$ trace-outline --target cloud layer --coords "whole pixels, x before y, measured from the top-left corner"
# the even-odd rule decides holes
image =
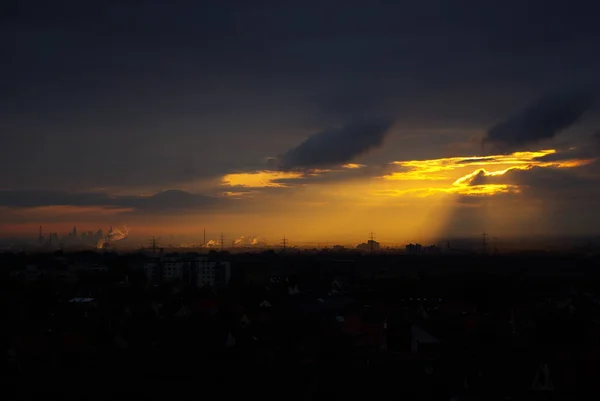
[[[163,191],[151,196],[111,196],[105,193],[97,192],[75,193],[64,191],[41,190],[37,191],[16,191],[0,191],[0,207],[27,208],[50,206],[68,206],[81,207],[96,206],[108,208],[128,208],[132,211],[143,211],[162,212],[196,210],[203,208],[213,208],[224,200],[221,198],[192,194],[184,191],[174,190]]]
[[[0,179],[2,220],[35,222],[43,217],[33,209],[43,206],[76,212],[81,220],[121,209],[158,228],[215,219],[236,226],[274,226],[266,235],[278,235],[285,218],[290,226],[312,234],[320,225],[340,233],[349,230],[347,215],[358,216],[365,206],[380,212],[389,203],[380,223],[394,232],[408,219],[415,219],[417,208],[438,199],[409,199],[424,194],[486,193],[495,185],[514,185],[539,174],[537,169],[507,172],[504,177],[490,175],[514,165],[540,164],[569,162],[598,156],[577,140],[577,134],[599,129],[598,118],[588,107],[588,95],[574,91],[544,98],[519,114],[507,119],[524,98],[581,82],[596,82],[600,64],[599,3],[550,0],[471,1],[464,8],[442,0],[375,2],[366,0],[281,2],[215,1],[190,2],[58,1],[30,0],[8,8],[0,25],[1,71],[6,89],[0,93]],[[504,156],[515,150],[560,149],[529,161],[522,156],[480,158],[480,138],[487,133],[490,154]],[[544,142],[569,129],[564,141],[577,150]],[[312,211],[316,202],[337,205],[316,219]],[[479,186],[455,181],[479,170]],[[374,190],[401,193],[404,200],[373,196]],[[268,155],[281,155],[278,165],[265,167],[263,160]],[[374,227],[372,213],[365,213],[365,233]],[[473,145],[449,148],[450,144],[464,144],[468,138],[477,138]],[[367,167],[352,169],[341,165],[357,161]],[[364,120],[359,118],[382,115],[392,119]],[[571,168],[568,176],[592,172]],[[393,135],[387,135],[391,121],[396,122]],[[189,192],[159,191],[164,188],[184,189]],[[46,219],[61,219],[53,212],[47,212]],[[390,222],[390,216],[401,216],[403,221]],[[338,223],[331,218],[332,212],[340,214]],[[576,209],[582,202],[576,199],[570,205]],[[114,196],[123,193],[153,196]],[[46,187],[65,191],[37,191]]]
[[[545,96],[519,113],[493,126],[487,133],[484,143],[491,146],[490,152],[503,152],[520,150],[525,146],[537,143],[543,140],[551,139],[560,132],[575,124],[591,106],[595,95],[589,90],[573,90]]]
[[[351,123],[337,129],[322,131],[311,136],[299,145],[287,151],[278,161],[278,166],[284,170],[300,169],[323,168],[341,165],[353,161],[359,156],[368,152],[373,149],[381,146],[392,124],[391,119],[371,119]]]

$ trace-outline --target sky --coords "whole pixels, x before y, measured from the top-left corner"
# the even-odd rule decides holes
[[[130,1],[126,0],[52,1],[9,1],[0,17],[1,78],[0,111],[0,236],[37,235],[38,227],[61,232],[127,225],[131,236],[141,240],[154,235],[200,242],[204,228],[209,238],[260,238],[275,243],[285,235],[291,242],[361,243],[374,231],[378,241],[391,244],[457,236],[477,236],[484,232],[500,237],[598,234],[600,189],[600,107],[596,98],[600,65],[600,26],[597,22],[600,5],[590,1],[520,0],[454,2],[438,0],[404,1],[347,0],[341,1]]]

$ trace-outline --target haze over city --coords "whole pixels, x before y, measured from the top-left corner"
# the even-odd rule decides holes
[[[40,224],[49,232],[69,233],[75,225],[81,232],[127,225],[137,245],[154,236],[181,243],[202,241],[204,229],[215,242],[225,232],[228,244],[243,236],[278,243],[283,236],[299,243],[363,243],[372,230],[382,243],[396,244],[427,239],[479,236],[483,231],[506,240],[519,237],[590,236],[598,234],[600,123],[596,98],[600,60],[597,50],[598,26],[593,3],[573,5],[554,1],[473,2],[462,8],[441,0],[368,6],[368,1],[336,3],[309,2],[253,5],[248,2],[192,1],[173,8],[162,2],[45,2],[15,3],[3,17],[1,45],[7,61],[0,66],[5,82],[0,123],[0,235],[36,238]]]

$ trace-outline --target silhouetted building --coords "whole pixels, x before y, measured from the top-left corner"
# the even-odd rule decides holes
[[[437,245],[423,246],[417,243],[415,244],[410,244],[406,245],[405,250],[406,254],[436,254],[441,253],[441,250]]]
[[[411,254],[417,254],[421,253],[422,247],[422,245],[417,243],[418,244],[411,244],[413,243],[406,245],[405,249],[406,253]]]
[[[368,242],[359,244],[357,247],[358,250],[366,252],[372,252],[380,250],[380,243],[374,240],[368,240]]]
[[[144,267],[148,282],[163,282],[176,281],[196,286],[199,288],[206,286],[217,288],[222,288],[228,286],[231,276],[230,262],[224,262],[205,257],[189,257],[169,256],[154,258],[152,261],[145,263]]]

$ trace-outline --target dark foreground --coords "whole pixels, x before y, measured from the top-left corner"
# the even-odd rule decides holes
[[[81,253],[69,255],[2,255],[2,367],[7,385],[4,399],[169,399],[173,398],[220,399],[295,399],[302,400],[367,399],[472,400],[597,399],[600,394],[600,279],[597,258],[577,255],[463,256],[410,257],[398,255],[273,254],[251,255],[214,254],[210,257],[231,262],[232,274],[227,288],[201,288],[177,280],[148,284],[143,268],[149,256]]]

